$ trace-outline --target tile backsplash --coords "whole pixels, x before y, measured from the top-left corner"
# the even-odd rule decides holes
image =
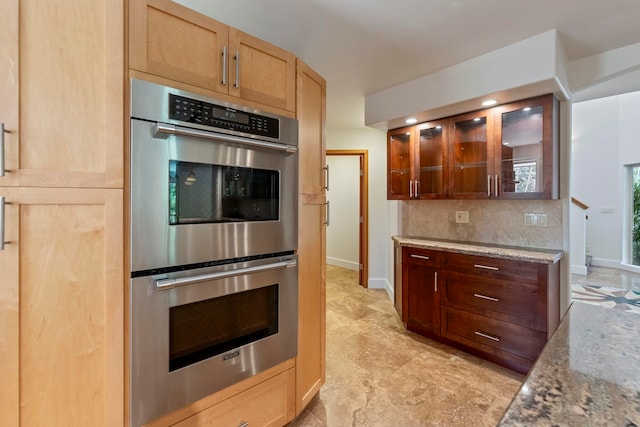
[[[423,201],[402,201],[402,234],[406,236],[416,236],[484,243],[488,243],[551,249],[559,249],[563,248],[562,200],[425,200]],[[525,213],[546,214],[547,226],[537,226],[525,225]],[[456,211],[468,211],[469,223],[456,223]]]

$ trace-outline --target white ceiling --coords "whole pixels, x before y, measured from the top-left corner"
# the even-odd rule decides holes
[[[233,26],[292,52],[327,79],[327,126],[335,128],[364,126],[364,96],[431,73],[552,29],[558,30],[569,60],[575,60],[640,42],[640,0],[316,0],[175,0],[179,3]],[[592,92],[599,96],[640,89],[640,72],[622,77],[624,89],[610,83]]]

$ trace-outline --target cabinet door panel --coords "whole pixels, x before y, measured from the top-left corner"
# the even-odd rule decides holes
[[[1,374],[4,380],[0,386],[3,403],[0,420],[19,418],[21,425],[76,426],[109,426],[122,424],[124,417],[123,321],[124,315],[122,231],[122,190],[58,189],[0,189],[0,195],[6,196],[6,238],[9,242],[0,254],[0,264],[4,269],[7,263],[15,263],[9,274],[1,277],[3,323],[0,332],[0,342],[13,344],[10,348],[3,345],[2,359],[10,359],[0,369],[13,371],[10,375]],[[16,330],[10,327],[19,321],[20,338],[18,343]],[[13,350],[7,355],[3,353],[6,347]]]
[[[123,121],[122,117],[124,68],[123,61],[123,18],[122,3],[105,1],[90,1],[74,0],[41,4],[37,2],[20,2],[20,8],[4,18],[14,20],[0,34],[3,44],[3,59],[10,70],[0,67],[2,75],[0,121],[5,123],[5,176],[0,178],[0,185],[55,187],[75,186],[80,187],[105,187],[118,188],[123,186]]]
[[[413,197],[414,152],[413,137],[413,127],[408,127],[388,132],[387,157],[388,166],[387,169],[388,177],[387,187],[388,199],[398,200],[403,199],[408,199]]]
[[[481,111],[481,112],[465,114],[450,119],[450,127],[449,132],[452,151],[451,155],[452,183],[451,188],[454,198],[488,198],[493,194],[490,182],[491,177],[494,173],[492,165],[493,157],[491,141],[493,134],[493,123],[490,111]]]
[[[230,94],[248,100],[290,111],[295,111],[296,62],[293,54],[233,28],[229,28],[230,59]]]
[[[296,361],[296,413],[300,414],[324,384],[326,364],[325,359],[326,347],[325,326],[326,296],[326,269],[325,265],[326,253],[326,232],[324,223],[326,206],[322,202],[323,197],[318,204],[310,200],[301,200],[299,208],[299,245],[298,249],[299,263],[298,296],[299,300],[298,311],[299,320],[298,325],[298,355]]]
[[[438,270],[415,263],[409,262],[408,267],[408,303],[407,326],[409,330],[423,334],[427,334],[440,335],[440,303],[439,294],[437,290]]]
[[[417,161],[418,165],[417,178],[418,185],[415,190],[417,198],[425,199],[432,198],[443,198],[447,193],[448,185],[447,181],[448,177],[448,170],[446,161],[447,149],[447,140],[446,121],[434,122],[418,126],[416,135],[417,151]]]
[[[496,167],[500,174],[498,197],[503,198],[557,198],[557,155],[553,155],[557,150],[557,138],[554,133],[554,119],[556,114],[553,95],[542,96],[501,106],[495,108],[496,121],[495,132],[495,143]]]
[[[130,32],[130,67],[134,69],[217,92],[227,93],[229,84],[228,73],[223,75],[223,51],[228,41],[228,26],[168,0],[131,1]],[[227,50],[226,63],[228,71],[231,58]],[[226,84],[222,81],[226,76]]]

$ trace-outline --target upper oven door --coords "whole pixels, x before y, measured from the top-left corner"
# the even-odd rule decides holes
[[[296,250],[297,246],[297,151],[278,144],[168,124],[131,119],[131,272]]]

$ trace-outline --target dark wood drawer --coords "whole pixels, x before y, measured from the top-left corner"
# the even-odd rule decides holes
[[[541,264],[529,262],[461,254],[446,254],[446,266],[447,270],[493,278],[501,278],[507,280],[515,280],[519,282],[538,283],[540,274],[545,274],[546,270],[546,264]]]
[[[546,332],[547,324],[546,288],[542,285],[536,285],[524,282],[495,279],[474,275],[448,271],[442,283],[441,302],[450,307],[468,311],[485,316],[507,321]]]
[[[442,253],[438,251],[416,248],[409,247],[405,247],[403,251],[403,262],[409,264],[407,263],[412,263],[422,265],[428,267],[439,268],[441,264]]]
[[[546,341],[546,334],[525,327],[448,307],[442,307],[441,333],[446,338],[488,353],[505,352],[533,360],[538,356]]]

